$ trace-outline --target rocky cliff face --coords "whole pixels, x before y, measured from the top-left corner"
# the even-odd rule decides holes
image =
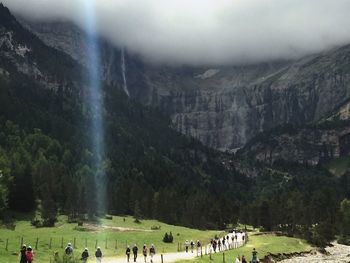
[[[320,54],[307,57],[298,61],[288,62],[275,62],[256,65],[200,67],[153,65],[146,63],[136,56],[126,54],[126,75],[131,97],[146,104],[157,106],[171,116],[174,128],[186,135],[195,137],[207,145],[222,150],[234,151],[244,145],[258,133],[283,124],[298,124],[313,123],[330,116],[336,112],[347,103],[350,98],[350,45]],[[83,44],[79,38],[83,33],[77,28],[69,24],[55,23],[46,23],[35,24],[21,21],[47,43],[66,52],[79,61],[84,64]],[[112,47],[108,42],[101,40],[102,76],[106,81],[120,88],[122,84],[120,60],[120,49]]]

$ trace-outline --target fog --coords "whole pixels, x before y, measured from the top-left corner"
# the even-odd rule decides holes
[[[162,62],[198,65],[203,64],[228,64],[255,63],[268,60],[297,58],[304,55],[318,52],[342,45],[350,43],[350,0],[344,0],[171,0],[96,0],[96,7],[95,11],[98,33],[119,47],[126,47],[128,51],[136,53],[153,62]],[[12,11],[33,20],[54,20],[61,19],[71,21],[84,28],[87,23],[84,5],[90,0],[3,0],[4,4]]]

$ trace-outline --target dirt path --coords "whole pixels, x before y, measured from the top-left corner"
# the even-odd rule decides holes
[[[184,252],[164,253],[163,256],[163,262],[166,263],[170,263],[175,262],[181,260],[189,260],[194,258],[197,257],[197,250],[195,249],[193,253],[189,252],[189,253]],[[112,257],[104,258],[101,263],[127,263],[126,256],[122,257]],[[239,242],[240,243],[235,243],[235,247],[238,247],[243,245],[244,244],[241,233],[237,233],[237,242]],[[153,259],[153,263],[161,263],[161,254],[156,254],[156,255]],[[202,247],[202,252],[204,255],[204,251],[208,251],[208,254],[211,249],[209,243],[208,245]],[[144,259],[142,255],[140,253],[138,258],[136,262],[139,263],[144,263]],[[230,233],[225,236],[229,236],[230,242],[228,243],[234,245],[231,241],[231,237],[235,234]],[[222,250],[226,250],[230,247],[229,246],[228,244],[227,247],[222,247]],[[146,263],[150,263],[150,258],[148,255]],[[133,258],[131,254],[130,258],[130,262],[133,262]],[[200,256],[200,252],[199,251],[198,256]]]
[[[180,260],[192,259],[196,257],[196,253],[177,252],[179,253],[167,253],[163,254],[163,260],[165,263],[174,262]],[[104,258],[101,263],[125,263],[127,262],[126,257],[118,257],[114,258]],[[157,253],[153,259],[153,263],[160,263],[161,261],[161,255]],[[144,263],[144,258],[140,254],[136,262],[139,263]],[[147,263],[151,262],[150,261],[150,257],[148,255],[147,259]],[[134,262],[131,254],[130,262]]]

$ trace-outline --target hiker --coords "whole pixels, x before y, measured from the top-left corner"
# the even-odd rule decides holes
[[[247,263],[247,262],[244,255],[243,254],[241,262],[243,263]]]
[[[66,248],[65,249],[65,255],[68,256],[72,255],[73,251],[73,249],[71,243],[68,243]]]
[[[215,254],[216,252],[217,244],[216,240],[213,240],[213,248]]]
[[[191,240],[190,244],[191,248],[191,252],[193,253],[194,247],[194,242]]]
[[[153,263],[153,257],[154,257],[156,252],[155,249],[154,245],[152,243],[150,250],[151,263]]]
[[[20,252],[20,263],[27,263],[26,253],[27,249],[26,245],[24,244],[23,244],[21,249]]]
[[[231,244],[230,239],[228,234],[226,237],[227,245],[227,249],[231,249]]]
[[[96,263],[101,263],[102,257],[102,252],[100,248],[101,247],[97,247],[97,249],[95,253],[96,261]]]
[[[224,250],[225,250],[226,245],[225,244],[225,240],[226,242],[225,236],[222,240],[223,251]]]
[[[241,263],[241,261],[239,255],[238,255],[235,260],[235,263]]]
[[[258,253],[255,248],[253,248],[252,255],[252,263],[257,263],[258,262],[257,259],[257,253]]]
[[[86,263],[88,259],[89,255],[88,250],[88,248],[85,248],[81,255],[81,259],[83,263]]]
[[[32,263],[33,259],[33,255],[34,257],[33,252],[31,246],[28,246],[26,253],[26,259],[27,261],[25,262],[30,263]]]
[[[135,244],[132,249],[134,258],[134,262],[136,262],[137,257],[138,249],[137,245]]]
[[[199,240],[197,240],[197,256],[198,256],[201,249],[201,244]]]
[[[144,244],[142,252],[144,257],[144,262],[146,263],[147,255],[147,249],[146,244]]]
[[[130,260],[130,255],[131,251],[129,246],[127,246],[126,250],[127,262],[131,261]]]
[[[187,254],[188,252],[189,246],[189,242],[187,239],[185,242],[185,250]]]
[[[219,238],[218,243],[218,250],[220,253],[221,249],[221,240]]]

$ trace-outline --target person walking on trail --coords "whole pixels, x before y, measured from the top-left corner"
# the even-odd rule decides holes
[[[133,253],[134,261],[135,263],[137,258],[138,248],[136,244],[135,244],[132,249]]]
[[[102,252],[100,248],[101,247],[97,247],[97,249],[95,253],[96,261],[96,263],[101,263],[102,259]]]
[[[253,248],[252,255],[252,263],[257,263],[258,262],[257,259],[257,255],[258,253],[255,248]]]
[[[235,263],[241,263],[241,261],[239,255],[238,255],[235,260]]]
[[[27,249],[26,245],[24,244],[23,244],[21,249],[20,251],[20,255],[19,253],[20,257],[20,263],[27,263],[26,253]]]
[[[73,250],[72,245],[71,243],[68,243],[65,249],[65,255],[67,256],[71,256],[73,254]]]
[[[32,263],[34,254],[33,253],[31,246],[28,246],[26,253],[26,259],[27,261],[25,262],[29,263]]]
[[[130,257],[131,251],[129,246],[127,246],[125,254],[126,254],[127,258],[127,262],[130,262]]]
[[[142,253],[144,257],[144,262],[146,263],[147,257],[147,248],[145,243],[142,250]]]
[[[219,238],[218,243],[218,250],[220,253],[221,249],[221,240]]]
[[[83,263],[86,263],[88,259],[89,255],[88,250],[88,248],[85,248],[81,255],[81,259]]]
[[[153,263],[153,257],[154,257],[156,253],[154,245],[152,243],[150,250],[151,263]]]
[[[193,253],[194,247],[194,243],[192,239],[190,243],[191,249],[192,254]]]
[[[226,247],[225,242],[226,241],[225,236],[222,240],[223,251],[224,250],[225,250]]]
[[[217,241],[215,240],[213,240],[213,247],[214,253],[216,253],[217,243]]]
[[[197,241],[197,256],[200,255],[201,251],[201,243],[198,239]]]
[[[189,246],[189,242],[187,239],[185,242],[185,250],[187,254],[188,252]]]
[[[243,254],[241,262],[243,263],[247,263],[247,262],[244,255]]]

